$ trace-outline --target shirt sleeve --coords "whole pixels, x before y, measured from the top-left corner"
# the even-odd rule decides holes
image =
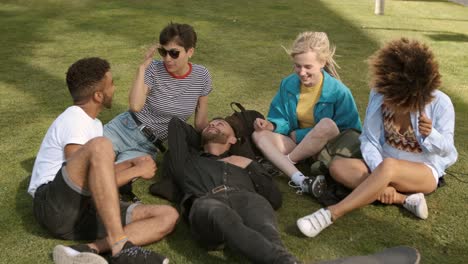
[[[333,118],[337,126],[341,132],[347,129],[352,128],[356,129],[360,131],[362,130],[361,123],[358,112],[357,107],[351,92],[347,87],[342,87],[342,90],[338,99],[335,105],[335,118]]]
[[[367,106],[366,115],[364,123],[364,127],[360,137],[361,145],[361,152],[364,160],[369,168],[371,172],[383,161],[382,150],[380,139],[383,132],[383,124],[381,112],[377,108],[381,105],[377,102],[377,93],[371,90],[368,107]]]
[[[442,157],[445,157],[452,153],[456,151],[454,144],[454,137],[455,115],[453,105],[447,95],[440,99],[441,101],[435,108],[433,112],[432,118],[433,126],[431,133],[427,137],[422,140],[422,146],[427,152],[436,154]]]
[[[144,76],[144,83],[150,88],[155,86],[156,72],[156,61],[154,61],[146,68]]]
[[[282,90],[284,79],[281,83],[280,88],[270,104],[270,108],[267,116],[267,120],[275,124],[275,128],[274,132],[282,134],[288,136],[291,129],[291,125],[290,125],[287,113],[286,104],[285,100],[287,100],[282,94]]]
[[[204,76],[203,75],[204,82],[203,89],[201,95],[202,96],[206,96],[210,94],[212,90],[212,81],[211,76],[208,70],[205,67]]]
[[[169,134],[168,139],[169,152],[168,153],[170,156],[169,160],[170,164],[173,169],[175,179],[179,184],[183,184],[184,176],[184,164],[188,161],[189,157],[191,151],[199,149],[200,145],[200,136],[193,127],[176,117],[174,117],[170,120],[168,130]]]
[[[100,122],[96,123],[90,122],[81,122],[75,119],[67,119],[67,124],[63,126],[59,129],[58,133],[60,133],[61,141],[64,148],[66,145],[73,144],[84,145],[90,140],[96,137],[103,135],[102,125]]]

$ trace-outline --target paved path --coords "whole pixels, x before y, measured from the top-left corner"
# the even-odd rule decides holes
[[[468,6],[468,0],[449,0],[449,1],[460,4],[466,6]]]

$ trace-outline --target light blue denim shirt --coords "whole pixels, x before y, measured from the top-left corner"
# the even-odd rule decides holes
[[[426,105],[424,111],[428,118],[432,120],[432,130],[429,136],[425,137],[420,134],[418,123],[419,112],[410,113],[412,127],[416,133],[416,137],[423,151],[422,153],[432,166],[437,170],[439,177],[443,176],[447,168],[456,162],[458,154],[454,144],[454,133],[455,117],[453,105],[449,97],[443,92],[437,90],[433,92],[434,98],[432,102]],[[383,101],[383,95],[378,93],[374,90],[371,90],[369,98],[369,102],[366,113],[363,130],[360,137],[361,143],[361,149],[365,162],[372,172],[382,161],[382,147],[385,142],[383,122],[381,108]]]

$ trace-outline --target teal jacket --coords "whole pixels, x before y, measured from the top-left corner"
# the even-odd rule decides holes
[[[329,75],[326,71],[322,71],[324,76],[323,83],[322,92],[313,112],[315,122],[317,123],[324,118],[330,118],[336,123],[340,131],[350,128],[354,128],[361,131],[361,123],[354,99],[350,91],[343,83]],[[269,121],[275,124],[275,128],[274,132],[288,136],[292,131],[296,131],[296,143],[301,142],[305,136],[314,127],[304,128],[299,128],[296,111],[300,93],[300,78],[294,73],[283,79],[278,92],[272,100],[267,118]]]

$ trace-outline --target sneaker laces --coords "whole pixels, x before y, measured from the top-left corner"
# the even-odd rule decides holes
[[[406,207],[406,208],[412,211],[416,211],[418,205],[420,201],[418,200],[420,199],[408,199],[405,201]]]
[[[415,194],[413,194],[407,197],[404,204],[403,203],[404,208],[405,208],[414,214],[418,217],[424,219],[426,219],[428,215],[427,207],[424,195],[425,194],[419,193]]]
[[[301,186],[299,185],[298,185],[291,180],[289,181],[288,182],[288,186],[296,190],[296,192],[295,190],[296,194],[301,195],[303,194],[303,191]]]
[[[416,212],[418,206],[421,202],[420,196],[416,195],[409,195],[405,201],[406,208],[413,212]]]
[[[300,230],[303,234],[309,237],[314,237],[319,234],[322,230],[326,228],[333,223],[331,213],[328,209],[323,208],[310,215],[305,216],[297,220],[296,224]]]

